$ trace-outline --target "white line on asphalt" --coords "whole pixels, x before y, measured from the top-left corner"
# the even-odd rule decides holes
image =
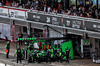
[[[4,66],[6,65],[4,63],[0,63],[0,66]],[[6,66],[14,66],[12,65],[8,65],[8,63]]]
[[[0,62],[0,66],[5,66],[5,64],[1,63]]]

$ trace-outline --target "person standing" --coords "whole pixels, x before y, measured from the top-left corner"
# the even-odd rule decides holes
[[[46,63],[50,62],[51,64],[51,57],[50,57],[52,50],[51,52],[51,48],[47,50],[45,58],[46,59]]]
[[[69,56],[70,48],[69,50],[67,46],[66,51],[66,64],[68,62],[69,64]]]
[[[6,51],[4,52],[8,53],[6,55],[6,58],[9,58],[9,54],[10,48],[10,42],[8,40],[6,47],[5,45]]]
[[[23,37],[23,33],[20,31],[19,30],[18,37],[21,38]],[[19,40],[19,45],[22,45],[22,40]]]
[[[16,50],[15,54],[17,54],[17,64],[20,59],[20,64],[21,62],[22,56],[20,47],[18,46],[17,50]]]

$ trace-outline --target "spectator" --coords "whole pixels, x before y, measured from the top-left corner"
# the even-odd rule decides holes
[[[7,3],[2,0],[1,4],[2,2],[2,5],[6,5],[4,4]]]
[[[19,0],[19,4],[22,4],[22,0]]]
[[[37,10],[36,6],[34,6],[34,10]]]
[[[16,1],[13,1],[12,6],[13,7],[17,7],[18,5]]]
[[[62,8],[61,3],[59,3],[58,6],[58,12],[59,10],[59,13]]]
[[[19,3],[18,8],[22,8],[22,5],[20,4]]]
[[[44,12],[46,12],[46,4],[42,5],[44,6]]]
[[[51,5],[51,9],[53,12],[54,7],[53,9],[53,5]]]
[[[64,14],[65,13],[63,9],[61,9],[61,14]]]
[[[32,7],[30,7],[30,11],[34,10],[34,8]]]
[[[67,15],[70,15],[71,14],[71,10],[68,10]]]
[[[57,13],[55,14],[59,13],[67,15],[77,16],[84,17],[94,18],[98,18],[98,14],[97,11],[96,6],[95,6],[91,7],[93,6],[85,7],[81,5],[79,5],[79,6],[76,10],[76,6],[74,5],[72,6],[68,9],[64,8],[66,9],[64,11],[61,3],[56,4],[50,3],[49,4],[49,0],[45,1],[35,0],[3,0],[0,2],[0,6],[4,6],[3,5],[15,7],[24,8],[28,9],[33,10],[43,11],[49,13]],[[55,7],[59,6],[58,7],[58,8]]]
[[[92,18],[91,14],[88,14],[88,18]]]
[[[39,7],[43,6],[43,2],[41,0],[40,2],[39,5],[40,3]]]
[[[82,10],[82,6],[81,5],[78,9],[80,12]]]
[[[84,14],[85,10],[85,7],[82,7],[82,11]]]
[[[76,11],[76,6],[73,6],[73,10]]]
[[[74,10],[73,15],[74,16],[76,16],[76,12]]]
[[[0,6],[2,6],[2,3],[0,1]]]
[[[7,0],[6,2],[6,6],[10,6],[10,4]]]
[[[55,7],[52,11],[52,13],[56,13]]]
[[[36,6],[37,8],[39,4],[38,0],[36,0]]]
[[[26,3],[26,8],[29,9],[30,7],[31,2],[28,0],[27,5]]]
[[[32,7],[30,8],[34,7],[35,4],[34,1],[33,1],[30,7]]]
[[[83,13],[81,11],[80,16],[81,17],[83,17]]]
[[[18,38],[22,38],[23,36],[23,32],[22,34],[21,29],[18,34]],[[19,45],[22,45],[22,40],[19,40]]]
[[[55,12],[57,15],[58,11],[57,8]]]
[[[48,13],[50,13],[51,8],[48,6]]]

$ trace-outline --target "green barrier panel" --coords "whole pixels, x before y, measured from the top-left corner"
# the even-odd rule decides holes
[[[36,40],[36,38],[31,38],[32,40]]]
[[[21,39],[24,40],[24,38]]]
[[[32,38],[32,40],[36,40],[36,38]]]
[[[24,39],[27,40],[27,38]]]
[[[36,40],[36,38],[18,38],[18,40]]]
[[[66,47],[68,47],[68,49],[70,49],[69,57],[71,57],[72,60],[74,57],[73,57],[73,46],[72,46],[72,41],[64,42],[64,43],[62,43],[61,47],[62,47],[62,51],[65,53],[66,53]],[[70,49],[71,48],[71,49]]]
[[[29,38],[26,39],[29,40]]]
[[[28,39],[31,40],[33,38]]]
[[[18,39],[19,41],[19,38]]]
[[[22,38],[19,39],[22,40]]]

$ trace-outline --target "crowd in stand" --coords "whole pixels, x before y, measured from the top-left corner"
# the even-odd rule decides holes
[[[0,6],[9,6],[13,7],[24,8],[28,9],[33,10],[43,11],[47,13],[54,13],[59,14],[57,13],[68,15],[76,16],[85,17],[99,19],[100,17],[98,17],[97,10],[95,6],[83,7],[85,6],[79,5],[76,9],[76,5],[75,7],[74,5],[69,8],[65,9],[64,10],[63,6],[59,3],[56,9],[53,5],[47,5],[49,4],[45,1],[33,0],[9,0],[3,1],[5,0],[0,0]]]

